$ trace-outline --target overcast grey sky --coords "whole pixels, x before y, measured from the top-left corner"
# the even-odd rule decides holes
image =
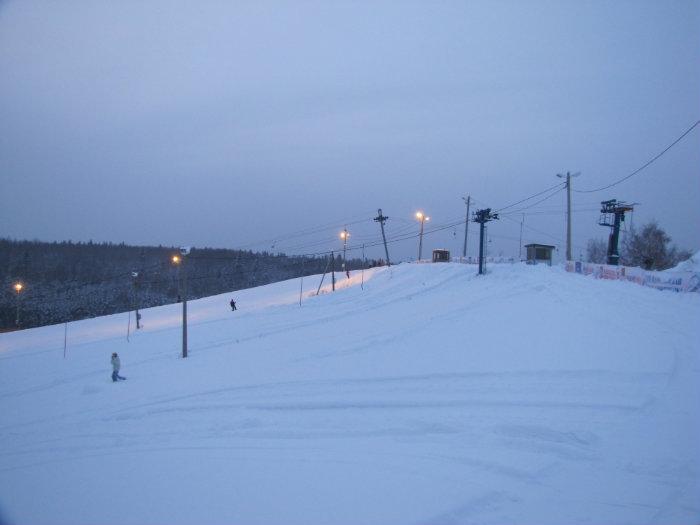
[[[419,231],[412,213],[423,208],[437,225],[457,220],[467,209],[460,197],[470,194],[480,207],[500,208],[558,183],[555,173],[581,172],[572,185],[579,190],[601,187],[630,173],[666,147],[700,117],[700,1],[367,2],[61,1],[10,0],[0,3],[0,236],[22,239],[99,241],[227,247],[257,244],[252,248],[304,253],[340,246],[335,227],[302,238],[287,235],[302,229],[372,218],[380,206],[388,217],[387,233]],[[656,218],[679,246],[700,249],[700,126],[646,170],[609,190],[590,194],[574,193],[574,254],[577,259],[590,237],[607,237],[605,229],[597,225],[599,201],[612,198],[640,203],[633,216],[636,225]],[[524,241],[563,245],[565,192],[526,211]],[[490,224],[493,254],[518,255],[520,213]],[[460,253],[464,232],[461,225],[425,238],[425,250],[444,246]],[[349,226],[352,243],[369,242],[380,234],[377,224],[369,220]],[[397,258],[416,257],[416,239],[391,246]],[[469,252],[476,252],[476,225],[471,224]]]

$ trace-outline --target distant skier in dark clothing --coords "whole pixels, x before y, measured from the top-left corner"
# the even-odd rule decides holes
[[[232,299],[231,298],[230,304],[232,311],[236,311],[237,310],[235,301]]]
[[[111,356],[111,361],[113,369],[112,378],[113,382],[120,380],[125,380],[126,378],[119,375],[120,367],[120,359],[117,353],[115,352]]]

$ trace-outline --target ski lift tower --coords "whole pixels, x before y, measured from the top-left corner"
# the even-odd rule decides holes
[[[483,274],[484,246],[484,239],[485,223],[490,221],[499,219],[498,214],[491,212],[491,207],[486,209],[481,209],[474,212],[472,221],[480,224],[480,232],[479,255],[479,275]]]
[[[601,215],[599,221],[599,225],[610,227],[611,231],[609,238],[607,254],[607,265],[619,265],[619,252],[618,247],[620,226],[625,217],[625,213],[633,211],[633,205],[613,199],[601,202]]]

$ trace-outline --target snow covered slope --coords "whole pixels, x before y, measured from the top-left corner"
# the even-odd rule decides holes
[[[498,524],[698,524],[700,510],[700,295],[662,292],[623,282],[599,281],[547,267],[494,266],[489,276],[476,276],[474,267],[455,264],[407,264],[365,272],[364,290],[359,272],[339,281],[341,290],[298,301],[299,279],[235,293],[239,311],[231,313],[226,294],[189,303],[189,358],[180,359],[180,304],[142,311],[145,328],[126,341],[126,313],[70,324],[67,357],[63,359],[63,325],[0,335],[0,513],[9,524],[457,524],[461,523]],[[126,382],[111,383],[109,357],[119,351]],[[319,277],[304,279],[305,295],[315,291]]]

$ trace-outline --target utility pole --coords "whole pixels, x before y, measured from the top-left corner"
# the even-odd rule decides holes
[[[519,260],[522,261],[522,240],[523,236],[524,218],[525,216],[523,212],[522,216],[520,228],[519,252]]]
[[[331,255],[331,264],[332,284],[332,291],[335,291],[335,284],[336,282],[334,272],[335,264],[335,260],[334,253],[332,250]]]
[[[572,232],[571,209],[571,178],[579,176],[580,172],[572,174],[567,171],[566,176],[559,174],[555,175],[560,178],[566,178],[567,198],[567,235],[566,258],[567,262],[573,260],[572,255]]]
[[[366,263],[365,262],[365,245],[363,242],[362,249],[362,262],[361,283],[361,288],[363,291],[364,287],[364,271]]]
[[[633,211],[633,205],[627,204],[613,199],[602,202],[600,225],[611,227],[611,231],[609,238],[607,256],[607,265],[619,265],[619,252],[618,248],[620,225],[624,221],[625,213]]]
[[[430,220],[430,217],[427,216],[421,211],[415,213],[416,218],[420,221],[419,247],[418,254],[418,262],[420,262],[422,255],[423,231],[424,233],[424,222]]]
[[[146,257],[145,250],[142,248],[140,252],[140,267],[138,271],[137,282],[135,282],[136,287],[137,301],[137,308],[136,312],[137,324],[137,329],[143,328],[141,324],[140,325],[141,315],[138,310],[139,303],[139,291],[143,277],[143,273],[146,267]]]
[[[491,208],[484,209],[477,210],[474,215],[473,222],[476,222],[480,224],[480,232],[479,255],[479,275],[483,274],[484,242],[485,223],[499,218],[497,213],[491,213]]]
[[[386,257],[387,266],[390,266],[389,254],[388,252],[387,243],[385,235],[384,224],[389,217],[382,215],[382,210],[378,208],[378,216],[374,220],[375,222],[379,222],[381,227],[381,232],[382,234]]]
[[[465,233],[463,249],[463,256],[462,254],[463,259],[466,258],[467,249],[468,227],[469,222],[470,202],[470,196],[467,196],[467,198],[462,197],[466,204],[467,209],[466,213],[465,222]]]

